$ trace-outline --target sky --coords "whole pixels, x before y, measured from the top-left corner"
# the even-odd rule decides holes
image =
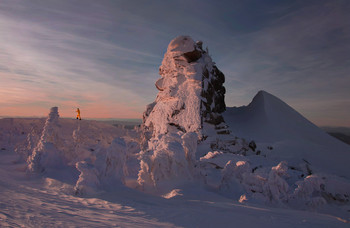
[[[346,0],[263,0],[225,0],[221,1],[203,0],[153,0],[147,1],[127,0],[123,1],[113,0],[0,0],[0,116],[46,116],[51,106],[58,106],[62,117],[74,117],[76,108],[79,107],[83,118],[141,118],[147,104],[152,103],[158,94],[154,84],[159,77],[158,70],[169,42],[178,35],[189,35],[195,40],[203,40],[203,46],[208,48],[213,60],[226,77],[226,106],[236,106],[247,105],[259,90],[264,90],[280,98],[315,124],[321,126],[350,126],[350,1]]]

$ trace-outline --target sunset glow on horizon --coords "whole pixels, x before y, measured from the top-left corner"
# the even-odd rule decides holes
[[[75,1],[3,0],[0,5],[0,117],[9,116],[31,117],[47,115],[51,107],[55,106],[59,107],[60,116],[74,118],[76,108],[79,107],[83,118],[141,118],[146,105],[155,101],[158,92],[153,83],[159,78],[158,70],[169,42],[178,35],[189,35],[196,40],[202,40],[204,47],[208,47],[210,55],[226,78],[226,106],[236,106],[247,105],[259,90],[264,90],[280,98],[318,126],[350,126],[350,14],[350,3],[346,1],[291,1],[268,0],[263,2],[255,0],[245,2],[239,1],[222,1],[218,2],[206,1],[105,1],[79,0]]]

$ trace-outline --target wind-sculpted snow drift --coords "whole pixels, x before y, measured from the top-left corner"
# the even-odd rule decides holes
[[[140,129],[128,130],[93,121],[66,119],[59,118],[58,107],[52,107],[46,120],[40,119],[0,119],[0,142],[2,146],[15,151],[27,162],[27,172],[62,177],[66,171],[74,172],[71,193],[77,195],[92,195],[106,191],[112,191],[124,185],[167,198],[185,196],[187,183],[194,184],[204,190],[216,193],[229,199],[242,203],[266,203],[270,205],[307,209],[333,210],[333,206],[339,206],[335,211],[348,215],[350,190],[350,169],[347,164],[350,159],[350,147],[331,138],[282,101],[267,92],[260,91],[249,105],[236,108],[227,108],[224,101],[225,89],[223,85],[225,79],[223,74],[212,61],[207,49],[203,49],[202,42],[194,42],[189,36],[179,36],[170,42],[159,70],[161,77],[155,84],[159,92],[154,102],[147,106]]]

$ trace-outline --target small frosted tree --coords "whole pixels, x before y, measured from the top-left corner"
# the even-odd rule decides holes
[[[40,139],[38,143],[33,150],[32,155],[28,157],[27,161],[28,165],[28,171],[33,172],[39,173],[45,171],[45,167],[56,167],[62,164],[62,159],[59,151],[55,145],[58,137],[57,134],[59,126],[58,122],[59,116],[58,111],[58,107],[52,107],[49,114],[44,126]]]

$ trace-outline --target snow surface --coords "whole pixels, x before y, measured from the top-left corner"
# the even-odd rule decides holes
[[[25,163],[18,161],[18,155],[9,150],[2,150],[0,154],[0,227],[7,227],[229,227],[233,226],[242,227],[250,227],[254,226],[265,227],[349,227],[341,218],[330,215],[304,211],[268,207],[263,205],[256,205],[242,204],[219,196],[199,186],[186,186],[173,197],[168,199],[150,195],[118,185],[112,191],[108,191],[88,197],[79,197],[73,194],[74,186],[70,180],[69,173],[59,172],[60,180],[46,176],[31,176],[24,172]]]

